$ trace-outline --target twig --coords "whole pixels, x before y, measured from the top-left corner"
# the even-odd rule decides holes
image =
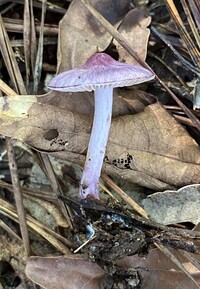
[[[12,145],[10,139],[6,138],[7,151],[8,155],[9,164],[12,182],[14,192],[14,196],[17,209],[21,233],[27,257],[29,256],[31,251],[30,248],[30,244],[29,239],[28,230],[26,222],[26,218],[23,203],[22,195],[20,189],[19,179],[18,172],[13,149],[13,143]]]
[[[10,10],[14,8],[17,4],[18,3],[12,3],[10,4],[2,10],[0,12],[1,16],[2,15],[6,13]]]
[[[187,252],[182,250],[181,253],[184,257],[188,259],[200,272],[200,261],[199,260],[194,258],[192,255]]]
[[[178,115],[174,114],[173,113],[173,117],[179,121],[180,122],[189,126],[195,127],[194,126],[194,125],[191,121],[191,120],[183,116]]]
[[[59,197],[62,191],[59,185],[56,177],[48,155],[46,154],[42,154],[42,153],[38,155],[38,156],[42,164],[45,169],[45,172],[51,184],[52,189],[55,195],[56,196],[60,206],[70,228],[74,227],[72,225],[72,223],[70,217],[70,208],[66,207],[68,208],[65,207],[62,201],[60,201]]]
[[[48,11],[57,13],[63,15],[65,14],[67,10],[66,9],[61,7],[58,5],[57,5],[51,1],[47,1],[47,9]],[[34,0],[33,2],[33,6],[41,9],[42,7],[43,0],[37,1],[39,0]],[[24,0],[15,0],[15,2],[22,4],[24,4]],[[69,0],[66,1],[70,2]],[[59,1],[54,1],[57,2]]]
[[[36,60],[37,50],[37,46],[36,31],[36,27],[34,15],[33,10],[33,0],[30,0],[30,17],[31,33],[31,45],[30,49],[31,57],[31,63],[32,73],[34,73],[35,69]]]
[[[170,71],[173,75],[187,91],[187,93],[191,93],[190,92],[187,85],[183,80],[176,72],[177,71],[173,71],[175,70],[167,64],[163,59],[156,54],[150,51],[149,50],[148,55],[151,57],[156,59],[157,60]]]
[[[127,203],[137,212],[142,216],[146,218],[148,218],[148,215],[142,207],[141,207],[130,197],[120,188],[106,175],[102,173],[101,177],[120,197]]]
[[[181,0],[182,5],[185,13],[187,17],[188,22],[190,26],[191,30],[193,34],[199,49],[200,49],[200,37],[199,32],[196,26],[195,27],[195,23],[191,14],[190,10],[186,1],[187,0]]]
[[[191,58],[195,65],[197,65],[199,68],[200,62],[200,52],[196,46],[193,40],[190,36],[190,35],[187,31],[183,22],[180,16],[175,4],[174,5],[174,0],[165,0],[166,4],[166,5],[168,8],[172,18],[174,21],[176,25],[180,35],[183,40],[184,41]]]
[[[70,242],[60,235],[58,234],[54,231],[40,223],[30,216],[28,214],[26,217],[28,227],[33,230],[39,234],[61,252],[68,255],[70,254],[70,252],[69,248],[64,245],[66,244],[68,245],[72,243]],[[16,211],[14,207],[9,203],[1,199],[0,206],[0,213],[10,218],[16,222],[18,222],[17,212]],[[75,246],[71,247],[74,248],[74,247]]]
[[[93,236],[93,237],[87,240],[83,243],[75,250],[74,249],[74,254],[78,253],[78,252],[90,242],[97,237],[95,236]]]
[[[11,229],[8,225],[1,220],[0,221],[0,227],[6,231],[7,231],[7,233],[11,235],[11,236],[15,238],[21,243],[22,243],[22,239]]]
[[[29,0],[25,0],[24,5],[24,16],[23,14],[24,23],[23,38],[24,50],[25,64],[26,70],[25,68],[26,74],[26,87],[28,90],[29,86],[30,68],[30,51],[31,43],[30,39],[31,33],[30,16]]]
[[[171,253],[169,249],[160,244],[158,244],[154,243],[156,247],[160,249],[171,261],[175,264],[187,275],[189,279],[191,279],[194,284],[195,284],[198,289],[200,288],[198,284],[194,278],[192,276],[185,268],[179,260]]]
[[[23,33],[23,20],[19,19],[12,19],[4,17],[3,18],[4,24],[6,29],[8,32],[12,32]],[[45,24],[43,28],[44,30],[44,35],[53,36],[57,36],[58,34],[58,30],[59,30],[57,25],[55,25]],[[40,25],[38,24],[37,23],[35,28],[38,35],[40,32]]]
[[[119,203],[119,202],[110,191],[104,184],[100,182],[99,184],[102,189],[113,199],[117,202]]]
[[[53,202],[55,204],[57,201],[57,197],[52,195],[53,194],[47,191],[38,191],[34,189],[30,188],[23,187],[21,186],[20,188],[23,194],[27,195],[28,196],[32,196],[36,198],[37,197],[44,200]],[[5,188],[11,191],[12,193],[13,189],[12,185],[2,181],[1,179],[0,184],[0,188]]]
[[[195,67],[188,61],[183,57],[178,52],[172,45],[169,41],[167,41],[165,37],[160,33],[159,33],[155,27],[151,27],[151,30],[153,33],[154,34],[161,39],[174,54],[177,59],[188,69],[190,70],[198,76],[200,76],[200,69],[197,67]]]
[[[17,93],[7,85],[4,81],[0,79],[0,90],[2,90],[5,94],[9,96],[13,96],[17,95]]]
[[[33,93],[35,94],[37,93],[40,80],[41,76],[42,66],[43,54],[43,50],[44,32],[44,23],[46,11],[47,4],[46,0],[44,0],[42,3],[42,14],[41,18],[40,35],[39,40],[37,53],[36,58],[35,68],[33,78],[34,76]]]
[[[17,93],[22,94],[26,94],[26,89],[24,85],[22,76],[18,66],[18,64],[11,46],[10,41],[1,16],[0,17],[0,49],[5,63],[12,82],[13,82],[13,84]]]

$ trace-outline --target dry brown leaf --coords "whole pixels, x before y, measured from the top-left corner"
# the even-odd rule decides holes
[[[159,223],[164,224],[175,224],[183,222],[190,222],[197,225],[200,221],[199,209],[200,205],[200,184],[195,184],[197,185],[192,185],[186,186],[176,191],[172,190],[168,190],[163,192],[158,192],[151,195],[147,198],[142,201],[143,206],[146,211],[150,215],[152,219]]]
[[[93,289],[97,288],[100,289],[100,282],[104,275],[104,271],[97,265],[93,263],[87,261],[79,257],[61,256],[63,257],[33,257],[29,258],[26,268],[26,273],[28,277],[36,283],[47,289],[75,289],[82,288]]]
[[[122,22],[118,30],[129,42],[134,50],[140,57],[141,59],[145,61],[147,52],[147,46],[150,33],[150,30],[146,27],[150,26],[151,18],[143,8],[137,8],[130,11],[129,11]],[[115,40],[113,42],[117,49],[119,54],[119,60],[121,61],[138,65],[137,61]]]
[[[61,72],[82,65],[94,52],[99,51],[104,51],[109,45],[112,39],[112,37],[99,22],[95,19],[84,5],[78,0],[74,0],[71,4],[64,17],[60,23],[59,45],[58,60],[58,71]],[[128,11],[130,6],[130,0],[117,1],[105,0],[100,1],[98,0],[90,0],[90,4],[110,22],[114,27],[118,27],[121,21]]]
[[[145,173],[150,176],[176,186],[181,186],[181,184],[190,184],[199,182],[199,176],[198,176],[200,168],[199,164],[200,160],[200,151],[199,147],[193,139],[188,134],[184,128],[180,126],[170,114],[158,103],[146,107],[144,111],[135,115],[123,116],[114,120],[110,133],[110,141],[107,148],[107,156],[110,161],[117,160],[117,168],[125,169],[126,165],[125,161],[128,155],[133,157],[130,164],[130,169]]]
[[[117,93],[117,98],[122,99],[123,101],[123,106],[121,103],[118,110],[116,109],[113,115],[114,116],[116,117],[121,115],[134,114],[143,111],[146,106],[150,104],[152,104],[156,102],[156,98],[152,95],[136,88],[137,89],[127,90],[118,90]],[[124,105],[124,114],[122,108]],[[114,100],[114,105],[115,103],[115,98]],[[128,112],[126,112],[127,110],[128,107]]]
[[[200,149],[196,142],[191,138],[183,127],[179,125],[176,121],[159,103],[155,103],[146,107],[143,111],[135,115],[126,115],[113,119],[106,155],[107,162],[104,166],[104,171],[108,173],[133,182],[153,189],[160,190],[168,189],[174,186],[180,187],[186,185],[200,182]],[[39,150],[48,152],[61,159],[68,160],[82,164],[84,163],[92,122],[87,116],[53,106],[39,103],[39,99],[34,96],[16,96],[14,97],[2,97],[0,100],[0,133],[4,135],[22,140],[31,146]],[[50,139],[46,137],[47,133],[53,129],[55,133]]]
[[[46,226],[50,228],[56,229],[54,228],[57,226],[68,227],[68,224],[60,211],[57,207],[57,206],[50,202],[40,199],[30,196],[26,196],[23,201],[24,205],[24,206],[29,213],[36,219]]]
[[[79,257],[73,256],[75,257],[62,256],[64,257],[33,257],[29,258],[26,268],[26,273],[28,277],[45,288],[52,289],[56,288],[63,289],[70,289],[85,288],[100,289],[100,285],[105,274],[103,270],[98,265],[89,262]],[[136,255],[127,257],[119,261],[118,265],[125,268],[136,268],[139,272],[141,276],[141,289],[195,289],[197,288],[187,276],[182,272],[161,252],[157,249],[153,249],[144,259]],[[192,275],[199,284],[200,282],[200,271],[196,271]],[[187,264],[187,268],[189,268],[189,264]]]
[[[189,289],[187,288],[194,289],[198,289],[195,285],[184,273],[180,271],[180,269],[176,267],[177,266],[159,250],[155,249],[150,251],[147,257],[142,258],[137,255],[127,257],[119,262],[119,265],[126,267],[131,267],[138,268],[143,280],[141,288],[142,289]],[[195,278],[196,282],[200,285],[200,271],[196,271],[195,275],[190,272],[193,278]]]
[[[66,109],[83,114],[89,115],[93,115],[94,99],[93,93],[85,92],[79,93],[81,92],[67,93],[69,92],[64,93],[57,91],[52,91],[46,94],[39,97],[39,102],[46,104],[55,106],[61,108]],[[128,90],[114,89],[113,107],[112,116],[115,117],[122,115],[132,114],[139,111],[143,110],[146,105],[155,102],[155,98],[147,93],[138,89]]]

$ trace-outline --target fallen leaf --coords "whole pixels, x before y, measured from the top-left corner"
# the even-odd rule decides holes
[[[163,190],[200,182],[200,168],[199,164],[200,160],[200,150],[198,145],[189,135],[186,131],[159,103],[155,103],[146,107],[143,111],[134,115],[127,115],[118,117],[113,119],[106,154],[106,162],[103,169],[106,173],[117,176],[141,185],[157,190]],[[0,133],[10,137],[20,139],[34,148],[49,153],[61,159],[78,163],[83,165],[84,163],[92,122],[91,118],[85,115],[38,102],[39,98],[27,96],[17,96],[13,97],[0,97]],[[52,139],[46,138],[47,133],[51,130],[56,130],[57,134]],[[19,113],[18,109],[23,102],[23,110]],[[12,105],[10,108],[10,101]]]
[[[93,116],[94,100],[94,93],[84,92],[64,93],[57,91],[51,91],[51,92],[41,96],[38,96],[38,101],[41,103],[56,106],[60,108],[66,109],[83,114],[89,115]],[[147,93],[138,89],[127,90],[119,89],[114,89],[113,105],[112,116],[114,117],[122,115],[132,114],[139,111],[143,110],[146,105],[155,102],[155,98]]]
[[[34,218],[43,224],[47,227],[48,227],[55,230],[56,226],[68,227],[66,220],[56,206],[53,204],[44,200],[39,199],[31,196],[25,196],[23,200],[23,203],[27,213],[31,214]]]
[[[113,117],[116,117],[122,115],[134,114],[140,112],[142,112],[147,105],[152,104],[156,102],[156,98],[152,95],[141,90],[136,88],[137,89],[127,90],[118,90],[117,93],[117,98],[123,98],[124,110],[121,102],[118,106],[118,110],[114,108],[118,105],[115,102],[116,98],[114,98],[114,103],[113,108],[114,112],[113,113]],[[128,107],[128,112],[127,110]]]
[[[59,46],[58,55],[58,70],[59,72],[80,66],[95,52],[100,51],[104,51],[109,45],[112,39],[112,37],[107,31],[94,17],[84,5],[78,0],[74,0],[71,4],[64,17],[60,23]],[[90,4],[103,16],[115,27],[117,28],[123,18],[129,10],[131,0],[116,1],[108,0],[89,0]]]
[[[29,257],[26,269],[26,274],[31,280],[45,288],[50,289],[58,288],[61,289],[75,289],[79,288],[96,289],[100,289],[101,284],[105,276],[105,272],[100,267],[94,263],[89,262],[80,257],[72,256],[63,256],[61,257]],[[125,268],[135,268],[139,273],[141,277],[141,289],[189,289],[198,289],[187,276],[182,272],[161,252],[157,248],[149,252],[148,256],[142,258],[137,255],[126,257],[118,262],[118,266]],[[191,272],[191,274],[200,285],[200,271]],[[189,268],[189,264],[187,264],[187,268]]]
[[[60,256],[62,257],[30,257],[27,264],[26,269],[26,274],[30,279],[44,288],[51,289],[75,289],[82,288],[93,289],[97,288],[100,289],[100,283],[105,273],[99,266],[94,263],[89,262],[80,257]]]
[[[146,27],[150,26],[151,18],[147,13],[144,8],[137,8],[129,11],[125,17],[120,25],[118,30],[129,42],[134,50],[134,52],[138,54],[141,59],[145,61],[147,53],[147,46],[150,33],[150,29]],[[135,64],[139,65],[138,64],[138,63],[114,38],[113,42],[116,47],[119,54],[119,61]]]
[[[174,190],[169,190],[162,192],[158,192],[151,195],[142,201],[142,204],[146,212],[150,215],[152,219],[159,223],[164,224],[175,224],[183,222],[190,222],[197,225],[200,221],[199,211],[200,203],[200,185],[198,184],[196,185],[191,185],[183,187],[176,191]]]
[[[186,289],[190,288],[197,289],[197,286],[182,272],[180,270],[173,262],[160,251],[158,249],[154,249],[149,252],[148,256],[142,258],[137,255],[127,257],[122,260],[120,260],[118,264],[123,267],[130,267],[139,268],[139,271],[142,277],[141,289]],[[195,279],[198,284],[200,284],[200,272],[196,271],[194,274],[191,272],[192,277]],[[176,252],[173,249],[172,252]]]

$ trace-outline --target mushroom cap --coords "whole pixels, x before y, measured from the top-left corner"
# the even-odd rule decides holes
[[[150,80],[154,78],[154,74],[150,71],[146,69],[141,66],[132,65],[120,62],[115,60],[110,56],[105,53],[94,53],[86,62],[82,67],[73,69],[59,74],[56,76],[49,82],[48,87],[53,90],[61,91],[66,92],[76,92],[91,91],[97,88],[112,87],[120,87],[129,86],[141,83]]]

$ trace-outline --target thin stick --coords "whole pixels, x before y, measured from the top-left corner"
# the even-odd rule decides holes
[[[25,249],[27,257],[28,256],[29,256],[31,251],[30,249],[30,245],[28,232],[28,228],[26,222],[26,217],[24,209],[22,195],[20,189],[19,179],[18,172],[13,149],[13,145],[10,143],[11,141],[10,139],[6,138],[7,151],[8,155],[9,164],[12,182],[14,194],[15,201],[17,209],[19,221],[20,229]]]
[[[66,240],[64,240],[65,238],[61,236],[54,231],[40,223],[30,216],[28,214],[26,217],[28,227],[33,230],[39,234],[61,252],[68,255],[70,254],[70,250],[64,245],[70,243]],[[9,203],[1,199],[0,206],[0,211],[4,216],[8,217],[16,222],[20,222],[18,220],[18,214],[16,211],[14,206],[13,206]]]
[[[119,202],[110,191],[111,190],[108,190],[106,186],[102,183],[100,182],[99,184],[102,189],[112,198],[117,202]]]
[[[148,218],[148,215],[142,207],[141,207],[130,197],[119,187],[106,175],[104,174],[102,174],[101,177],[114,191],[127,203],[138,213],[142,216],[146,218]]]
[[[191,120],[183,116],[178,115],[174,114],[173,113],[173,117],[183,124],[187,124],[186,125],[194,127],[194,125]]]
[[[1,15],[0,16],[0,48],[6,67],[10,76],[12,82],[17,92],[23,95],[27,93],[24,84],[22,76],[15,56],[11,45],[10,40],[4,25]]]
[[[0,221],[0,227],[6,231],[7,231],[8,234],[15,238],[21,243],[22,243],[22,239],[11,229],[8,225],[1,220]]]
[[[25,61],[25,65],[26,69],[25,68],[26,74],[26,84],[27,90],[29,87],[30,69],[30,54],[31,56],[30,49],[32,43],[30,37],[31,33],[30,17],[30,13],[29,0],[25,0],[24,3],[24,13],[23,17],[24,21],[23,38],[24,50]]]
[[[37,52],[36,59],[34,74],[33,93],[37,93],[40,80],[41,76],[42,69],[43,51],[44,45],[43,47],[44,37],[44,24],[46,12],[47,2],[47,0],[43,0],[42,3],[42,8],[41,23],[39,40],[38,44],[38,48]]]
[[[84,247],[91,241],[97,237],[95,236],[93,236],[93,237],[87,240],[83,243],[75,250],[74,249],[74,254],[78,253],[78,251],[79,251]]]
[[[9,96],[13,96],[18,95],[15,91],[8,86],[5,82],[2,82],[4,81],[0,79],[0,90],[2,90],[5,94]]]
[[[184,66],[188,69],[190,70],[198,76],[200,75],[200,69],[197,67],[196,67],[193,65],[180,54],[173,46],[164,36],[164,35],[159,32],[155,27],[151,27],[151,30],[153,33],[154,34],[161,39],[161,41],[165,43],[168,48],[172,51],[175,56],[182,64]]]
[[[160,244],[154,243],[156,247],[162,251],[171,261],[175,264],[187,275],[189,279],[191,279],[194,284],[195,284],[197,288],[200,288],[196,281],[192,276],[185,268],[179,260],[171,253],[169,249]]]
[[[45,172],[51,184],[51,187],[55,195],[64,215],[70,228],[74,228],[73,227],[71,220],[72,217],[70,213],[70,208],[64,205],[62,201],[59,198],[59,196],[62,192],[57,179],[50,160],[48,155],[46,154],[42,154],[42,153],[38,155],[40,160],[44,167],[46,171],[47,172]]]

